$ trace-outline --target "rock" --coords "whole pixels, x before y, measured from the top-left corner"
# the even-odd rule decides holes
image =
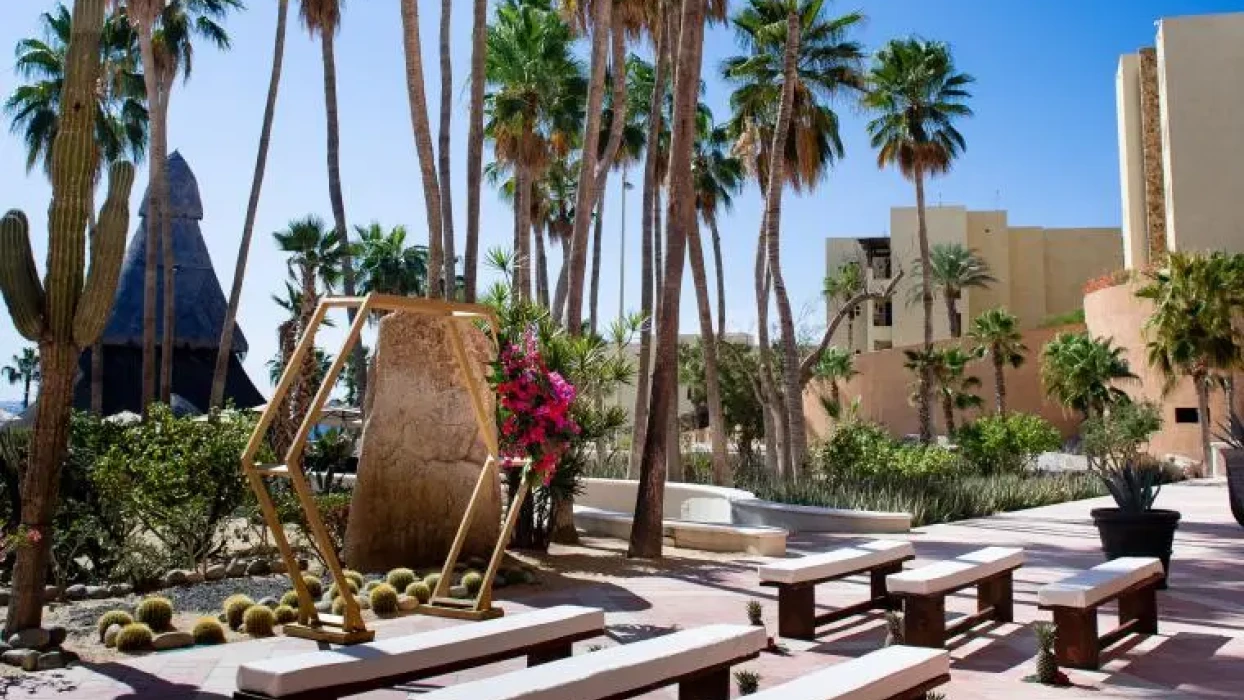
[[[8,605],[10,598],[11,594],[11,590],[7,588],[0,588],[0,605]]]
[[[47,629],[49,636],[49,640],[48,645],[51,647],[59,647],[64,643],[68,635],[68,632],[66,628],[62,626],[52,626]]]
[[[9,651],[13,648],[5,642],[0,642],[0,656],[5,652]]]
[[[40,671],[60,669],[64,668],[67,664],[67,660],[61,651],[51,651],[39,655],[37,658],[36,668]]]
[[[265,597],[257,601],[257,604],[267,607],[274,610],[278,607],[280,603],[278,599],[274,597]]]
[[[88,597],[86,584],[74,584],[65,589],[65,594],[68,599],[72,601],[82,600]]]
[[[461,585],[455,585],[449,590],[450,597],[458,599],[468,599],[471,597],[466,587]]]
[[[155,651],[163,651],[188,647],[193,646],[194,642],[194,638],[189,632],[179,631],[171,631],[158,634],[153,638],[152,646]]]
[[[9,645],[15,649],[34,649],[41,650],[49,647],[51,639],[51,631],[41,628],[30,628],[16,633],[11,636],[8,641]]]
[[[224,579],[226,576],[226,565],[222,564],[215,564],[206,568],[204,576],[207,581],[216,581]]]
[[[52,585],[45,585],[44,589],[43,598],[44,602],[58,601],[61,597],[61,592],[58,586]]]
[[[251,576],[261,576],[268,575],[271,571],[270,565],[267,560],[260,559],[256,559],[247,566],[245,573]]]
[[[284,560],[280,558],[277,558],[270,561],[269,566],[271,573],[276,574],[283,574],[288,572],[288,568]]]
[[[189,571],[186,575],[186,584],[190,585],[202,583],[205,579],[204,573],[196,571]]]
[[[246,575],[247,570],[247,566],[246,562],[239,559],[234,559],[226,566],[226,575],[230,578],[237,578]]]
[[[104,634],[104,643],[106,647],[111,648],[115,647],[116,640],[122,630],[122,626],[118,624],[113,624],[107,628]]]
[[[332,609],[332,601],[322,601],[315,603],[315,608],[317,612],[322,613],[331,613]]]
[[[163,585],[167,587],[182,586],[187,584],[187,572],[183,570],[171,570],[163,577]]]
[[[303,558],[298,560],[299,571],[306,571],[309,569],[310,563],[308,559]]]
[[[40,654],[38,651],[27,649],[14,649],[0,654],[0,661],[9,665],[19,667],[29,672],[37,671]]]
[[[58,650],[67,665],[79,662],[81,657],[75,652],[64,648]]]
[[[386,379],[369,383],[364,412],[366,417],[343,559],[360,571],[386,571],[415,562],[443,561],[447,556],[487,456],[475,422],[470,393],[456,369],[456,361],[441,318],[400,312],[387,315],[379,324],[375,356],[375,374]],[[500,529],[502,504],[499,482],[490,483],[479,500],[464,542],[464,557],[493,551]],[[483,332],[469,324],[458,324],[475,376],[486,376],[493,353]],[[484,391],[484,413],[492,416],[494,396]]]
[[[103,599],[109,597],[109,591],[107,586],[86,586],[86,592],[87,598],[94,600]]]
[[[115,597],[123,597],[129,595],[133,590],[132,585],[125,583],[111,584],[108,588],[109,595]]]
[[[398,596],[398,609],[405,612],[416,610],[420,604],[417,598],[410,596],[403,595]]]

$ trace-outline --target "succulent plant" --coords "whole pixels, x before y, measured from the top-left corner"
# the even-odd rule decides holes
[[[342,596],[336,582],[328,588],[328,594],[331,599],[336,599]],[[346,585],[351,594],[357,594],[359,591],[359,586],[355,583],[353,579],[346,579]]]
[[[115,624],[124,627],[134,622],[133,618],[128,612],[120,610],[111,610],[103,614],[99,619],[97,623],[97,627],[100,641],[104,641],[104,636],[108,628]]]
[[[173,606],[171,601],[166,598],[153,596],[143,599],[136,608],[135,620],[146,625],[154,631],[164,631],[170,628],[173,614]]]
[[[280,604],[286,606],[296,609],[299,607],[300,603],[297,592],[292,590],[285,593],[280,600]]]
[[[412,570],[405,568],[396,568],[387,573],[386,579],[387,583],[392,586],[395,590],[402,591],[406,590],[416,579],[416,575]]]
[[[476,596],[482,587],[483,583],[483,576],[479,573],[475,571],[469,571],[462,577],[462,584],[467,590],[468,594],[472,597]]]
[[[887,634],[883,644],[885,647],[903,644],[904,637],[903,628],[903,619],[900,613],[893,611],[888,611],[885,616]]]
[[[426,604],[431,598],[432,592],[428,585],[422,581],[416,581],[408,586],[405,590],[405,595],[415,598],[422,604]]]
[[[246,611],[255,606],[255,602],[249,597],[243,594],[236,594],[226,599],[223,604],[223,610],[226,619],[226,623],[233,629],[239,629],[243,623],[243,619]]]
[[[147,625],[140,623],[132,623],[122,628],[116,639],[116,647],[120,652],[131,653],[145,650],[151,647],[154,637],[152,630]]]
[[[354,583],[356,591],[362,588],[365,583],[365,577],[360,572],[348,569],[344,569],[343,572],[344,577]]]
[[[433,595],[435,595],[441,576],[439,573],[431,573],[422,580],[429,588]]]
[[[295,622],[298,618],[298,613],[295,608],[287,605],[279,605],[274,611],[275,618],[277,623],[283,625]]]
[[[755,672],[747,670],[737,670],[734,675],[737,687],[740,695],[750,695],[758,692],[761,678],[759,674]]]
[[[1048,622],[1038,622],[1033,625],[1033,631],[1036,636],[1038,648],[1036,663],[1036,681],[1048,685],[1058,683],[1059,669],[1056,656],[1054,652],[1054,647],[1056,640],[1056,629],[1054,625]]]
[[[333,615],[341,616],[344,615],[346,607],[346,602],[344,597],[338,597],[332,600],[331,611]]]
[[[371,609],[378,615],[382,616],[395,614],[399,611],[398,600],[398,594],[395,588],[387,583],[383,583],[375,587],[370,593],[369,597]]]
[[[303,574],[303,581],[310,593],[312,597],[318,599],[323,595],[323,585],[320,578],[310,575]]]
[[[746,607],[747,616],[749,623],[753,626],[763,626],[763,609],[762,605],[759,601],[752,599],[747,602]]]
[[[196,645],[215,645],[225,643],[226,639],[226,635],[224,627],[219,621],[211,617],[202,617],[197,621],[191,633]]]
[[[276,621],[276,616],[273,610],[261,605],[256,605],[247,609],[243,617],[243,630],[249,635],[255,637],[267,637],[272,636]]]

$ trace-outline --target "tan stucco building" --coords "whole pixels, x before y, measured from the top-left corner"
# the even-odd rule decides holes
[[[1004,306],[1019,318],[1022,329],[1036,328],[1049,318],[1081,309],[1085,281],[1123,267],[1119,228],[1049,228],[1011,225],[1006,211],[972,211],[962,206],[927,207],[926,214],[930,245],[957,242],[973,250],[985,260],[997,282],[986,288],[968,290],[958,305],[965,331],[974,317],[991,308]],[[919,281],[914,264],[919,256],[916,208],[910,207],[892,208],[889,237],[833,238],[827,240],[827,275],[854,261],[862,266],[869,285],[880,286],[901,268],[908,271],[890,302],[868,302],[850,330],[845,322],[834,335],[833,343],[863,352],[919,344],[923,335],[923,313],[918,301],[911,303]],[[935,339],[946,339],[951,334],[943,300],[937,298],[933,317]]]
[[[1238,76],[1244,65],[1244,13],[1163,18],[1157,22],[1156,44],[1120,58],[1116,79],[1124,251],[1127,268],[1142,268],[1165,250],[1244,252],[1244,209],[1239,202],[1244,176],[1244,128],[1240,127],[1244,109],[1244,83]]]

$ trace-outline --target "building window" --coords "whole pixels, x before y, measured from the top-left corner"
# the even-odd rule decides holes
[[[1199,424],[1199,412],[1197,408],[1193,407],[1175,407],[1175,422],[1178,424]]]
[[[873,311],[872,325],[878,327],[890,327],[893,323],[893,309],[892,302],[887,300],[883,302],[874,304]]]
[[[874,257],[870,257],[869,262],[871,269],[874,278],[881,279],[890,279],[892,272],[892,265],[890,256],[878,256]]]

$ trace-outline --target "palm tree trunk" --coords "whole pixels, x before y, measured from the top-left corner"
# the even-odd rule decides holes
[[[840,408],[841,408],[841,397],[840,386],[836,380],[830,380],[830,400],[832,404]]]
[[[763,220],[758,238],[754,269],[757,310],[758,369],[762,409],[765,417],[766,441],[766,466],[775,477],[790,478],[789,472],[785,469],[786,439],[785,412],[779,409],[778,392],[773,380],[769,331],[769,296],[770,282],[766,255],[767,225]]]
[[[176,300],[177,293],[174,246],[170,212],[171,207],[169,186],[166,167],[154,183],[158,198],[162,203],[159,221],[163,284],[162,297],[162,332],[160,356],[159,391],[161,402],[171,404],[175,347]],[[160,137],[164,141],[161,145],[162,163],[167,160],[168,104],[174,77],[171,69],[160,77],[160,96],[153,117],[161,123]]]
[[[950,396],[942,396],[942,406],[944,417],[944,422],[946,433],[948,437],[953,435],[956,428],[953,402]]]
[[[101,339],[92,344],[91,353],[91,386],[90,411],[97,416],[103,416],[104,380],[103,344]],[[29,379],[27,379],[26,394],[27,400],[29,392]]]
[[[806,447],[806,429],[804,423],[798,352],[792,312],[780,264],[780,227],[782,191],[785,166],[784,157],[786,139],[789,129],[796,79],[796,62],[800,36],[800,15],[792,11],[788,16],[784,64],[785,70],[783,90],[771,149],[769,179],[765,203],[766,241],[769,272],[771,276],[778,314],[783,352],[784,398],[787,425],[785,467],[793,478],[803,464]]]
[[[724,338],[726,331],[726,311],[724,275],[724,271],[721,244],[716,217],[709,218],[716,280],[717,304],[717,339]]]
[[[1211,430],[1212,421],[1209,400],[1209,378],[1207,374],[1199,373],[1192,376],[1197,395],[1200,437],[1203,457],[1202,466],[1202,476],[1210,476],[1213,468],[1213,458]]]
[[[960,338],[962,334],[961,319],[957,309],[957,301],[953,293],[947,290],[944,296],[948,319],[948,327],[952,338]]]
[[[295,380],[290,390],[277,408],[277,415],[270,433],[271,444],[279,459],[283,458],[286,451],[292,443],[295,430],[292,426],[293,407],[301,385]],[[291,318],[279,325],[277,329],[278,342],[282,371],[286,370],[297,346],[298,326],[298,318]],[[363,406],[364,402],[360,396],[359,405]]]
[[[628,479],[639,479],[641,457],[647,426],[651,362],[651,349],[652,328],[655,320],[654,305],[654,255],[660,255],[655,248],[656,230],[659,226],[658,215],[660,185],[657,178],[658,148],[647,148],[645,154],[641,217],[641,313],[645,319],[640,331],[640,344],[633,419],[632,442],[628,464]],[[647,144],[657,143],[661,129],[663,102],[668,64],[668,54],[665,50],[665,31],[658,31],[655,40],[654,88],[650,98],[647,135]]]
[[[252,179],[250,194],[227,307],[223,323],[210,394],[209,408],[218,408],[223,404],[229,364],[233,353],[232,348],[237,316],[266,166],[277,99],[282,70],[288,11],[288,0],[278,0],[277,25],[271,74],[264,113],[258,151]]]
[[[1004,371],[1004,361],[997,351],[996,346],[991,353],[995,375],[995,401],[998,415],[1006,415],[1006,393]]]
[[[914,177],[917,201],[918,236],[921,264],[921,297],[923,312],[923,351],[926,356],[931,352],[933,344],[933,329],[932,322],[933,304],[932,283],[930,275],[930,257],[926,217],[923,173],[918,168]],[[924,362],[918,383],[918,396],[917,407],[921,443],[928,444],[932,439],[932,422],[931,418],[932,388],[931,366]]]
[[[318,390],[315,380],[318,368],[314,348],[303,356],[295,397],[291,411],[291,427],[296,431],[306,416],[313,397]],[[318,300],[315,280],[317,271],[309,266],[304,266],[302,272],[302,304],[299,316],[299,343],[311,329],[310,325]]]
[[[525,300],[531,299],[532,279],[531,272],[533,262],[531,258],[531,179],[530,170],[524,162],[520,161],[516,169],[516,194],[515,201],[517,221],[516,230],[519,237],[516,250],[517,280],[516,299]]]
[[[659,290],[663,289],[663,278],[664,262],[663,258],[664,242],[664,226],[662,211],[663,189],[659,184],[654,197],[655,210],[653,216],[654,223],[653,232],[654,278],[654,294],[654,314],[660,315],[660,294]]]
[[[547,310],[550,303],[548,277],[548,264],[544,238],[541,227],[537,225],[532,228],[536,246],[536,263],[537,297],[538,303]]]
[[[484,132],[483,106],[485,91],[485,65],[487,49],[487,0],[473,0],[473,17],[469,124],[467,159],[467,226],[464,263],[464,301],[474,303],[477,297],[480,202]]]
[[[142,400],[144,413],[157,396],[157,357],[156,330],[157,308],[157,265],[161,228],[159,224],[163,207],[156,184],[165,175],[165,145],[163,137],[164,126],[153,114],[150,125],[149,178],[147,197],[147,216],[144,222],[146,245],[144,260],[143,349],[142,356]],[[152,35],[152,27],[144,23],[139,29],[139,42],[143,66],[156,66]],[[157,70],[144,70],[144,82],[149,104],[153,110],[160,99]]]
[[[443,233],[444,274],[446,291],[445,298],[456,299],[456,252],[451,191],[450,134],[452,114],[452,94],[453,86],[450,48],[451,0],[442,0],[439,32],[440,54],[440,118],[438,138],[438,175]]]
[[[1228,416],[1234,419],[1239,415],[1236,407],[1235,370],[1233,369],[1227,372],[1224,378],[1224,395],[1227,408]]]
[[[401,0],[401,10],[405,59],[406,79],[414,137],[422,178],[428,222],[428,297],[435,298],[446,296],[442,276],[444,264],[441,193],[436,171],[424,85],[418,6],[418,0]]]
[[[657,348],[652,384],[652,397],[645,440],[628,556],[651,558],[661,556],[663,540],[662,522],[669,413],[676,410],[669,387],[676,386],[678,330],[682,273],[686,255],[686,239],[689,230],[698,223],[691,169],[702,64],[704,21],[704,0],[684,0],[682,4],[681,29],[676,65],[669,171],[670,193],[669,197],[666,266],[662,289],[661,312],[658,318]]]
[[[720,393],[720,382],[718,366],[717,340],[713,330],[713,323],[702,247],[698,227],[691,227],[687,232],[690,262],[699,316],[709,419],[709,426],[713,483],[719,486],[730,486],[731,480],[726,441],[726,433]]]
[[[602,250],[603,226],[605,198],[602,193],[596,204],[596,216],[593,233],[591,275],[590,281],[589,326],[590,332],[595,336],[598,328],[598,309],[600,278],[600,269]]]
[[[626,250],[626,193],[629,185],[627,176],[629,167],[624,163],[622,171],[621,188],[620,224],[619,277],[618,318],[623,319],[626,314],[625,308]]]
[[[562,256],[562,262],[559,271],[559,275],[554,294],[553,308],[551,310],[553,318],[559,322],[564,321],[564,313],[568,278],[567,265],[569,254],[569,239],[564,236],[561,240]]]

